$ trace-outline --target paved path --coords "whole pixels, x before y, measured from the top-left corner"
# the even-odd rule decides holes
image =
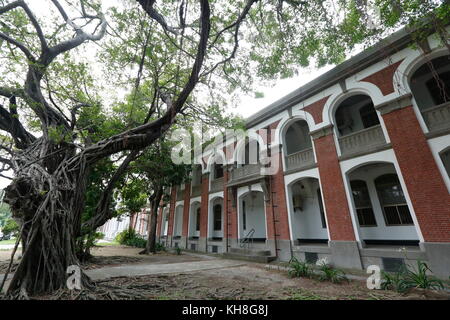
[[[129,276],[138,276],[162,274],[181,273],[224,268],[240,266],[248,263],[234,260],[216,259],[218,260],[201,261],[163,264],[149,264],[127,265],[112,267],[106,267],[97,269],[87,270],[86,274],[94,280],[101,280],[114,277]]]
[[[172,274],[207,270],[234,267],[248,264],[248,262],[242,261],[213,258],[206,256],[204,256],[207,260],[191,262],[187,262],[163,264],[133,264],[111,267],[107,267],[88,270],[85,271],[88,276],[93,280],[102,280],[115,277],[126,277],[165,274]],[[5,274],[0,274],[0,285],[3,278]],[[12,278],[12,274],[8,274],[8,280],[10,280]],[[5,286],[6,287],[9,281],[7,282]]]

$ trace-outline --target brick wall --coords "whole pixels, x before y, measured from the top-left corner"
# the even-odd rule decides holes
[[[202,176],[201,197],[200,225],[200,237],[205,238],[203,237],[207,237],[208,212],[209,190],[209,174],[205,174],[203,175]]]
[[[156,233],[157,237],[160,237],[161,235],[162,224],[163,208],[161,205],[158,210],[157,222],[157,226]]]
[[[329,134],[314,140],[315,149],[316,153],[324,200],[328,224],[327,225],[331,238],[330,240],[355,241],[355,237],[344,186],[344,183],[339,164],[333,134]]]
[[[186,183],[184,198],[183,214],[182,219],[183,220],[182,227],[182,236],[187,238],[188,234],[189,221],[190,203],[191,187],[191,183]]]
[[[450,242],[450,197],[444,181],[412,107],[402,108],[383,115],[383,118],[409,194],[425,241],[434,242]]]
[[[174,221],[175,206],[176,202],[176,197],[177,187],[175,186],[173,186],[171,192],[170,203],[169,212],[168,231],[168,236],[172,236],[173,235]]]

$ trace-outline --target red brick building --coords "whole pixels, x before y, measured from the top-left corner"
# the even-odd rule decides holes
[[[361,269],[373,264],[392,271],[398,264],[420,259],[428,261],[433,272],[442,277],[450,276],[450,59],[448,49],[441,46],[432,35],[421,48],[410,47],[411,39],[405,31],[400,31],[377,45],[359,54],[247,119],[247,128],[254,133],[247,138],[228,137],[202,156],[201,163],[193,173],[191,183],[171,188],[171,201],[159,214],[157,234],[160,240],[168,246],[200,251],[242,256],[258,261],[277,259],[287,261],[293,256],[312,262],[325,256],[338,267]],[[251,161],[252,141],[259,155]]]

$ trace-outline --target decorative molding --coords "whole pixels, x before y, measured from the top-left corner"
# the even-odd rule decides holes
[[[316,139],[332,134],[333,134],[333,126],[334,125],[330,124],[310,132],[311,137],[315,140]]]
[[[397,110],[407,107],[412,106],[412,94],[408,93],[400,97],[397,97],[393,99],[375,106],[376,111],[377,110],[383,115],[391,112]]]

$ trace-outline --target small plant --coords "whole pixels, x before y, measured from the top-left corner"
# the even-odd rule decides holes
[[[312,273],[312,269],[310,265],[308,263],[300,261],[294,257],[289,261],[289,266],[290,270],[288,271],[288,275],[291,277],[311,277]]]
[[[404,266],[398,272],[394,273],[389,273],[382,271],[383,280],[381,285],[382,289],[389,289],[394,290],[400,293],[404,293],[411,288],[418,288],[436,290],[441,290],[445,288],[442,281],[426,273],[431,271],[428,266],[425,262],[418,260],[417,263],[417,270],[411,270]]]
[[[444,289],[444,285],[442,281],[434,277],[427,274],[427,271],[432,272],[428,266],[425,262],[418,260],[417,263],[417,272],[414,272],[414,270],[406,270],[404,277],[405,277],[406,286],[425,289],[440,290]]]
[[[344,271],[340,270],[341,269],[334,268],[329,264],[327,259],[325,258],[317,261],[316,265],[318,266],[321,273],[319,276],[319,280],[322,281],[330,281],[333,283],[337,284],[342,282],[343,281],[348,281],[348,279],[345,274]]]
[[[175,250],[175,251],[177,255],[181,255],[182,250],[181,249],[180,247],[176,247]]]
[[[157,252],[162,251],[166,251],[166,249],[163,243],[159,242],[158,242],[155,244],[155,248]]]
[[[382,279],[381,285],[381,289],[386,290],[393,290],[398,292],[399,293],[403,293],[408,290],[408,287],[405,282],[403,276],[404,278],[404,268],[399,271],[394,273],[390,273],[383,271],[381,271]]]

